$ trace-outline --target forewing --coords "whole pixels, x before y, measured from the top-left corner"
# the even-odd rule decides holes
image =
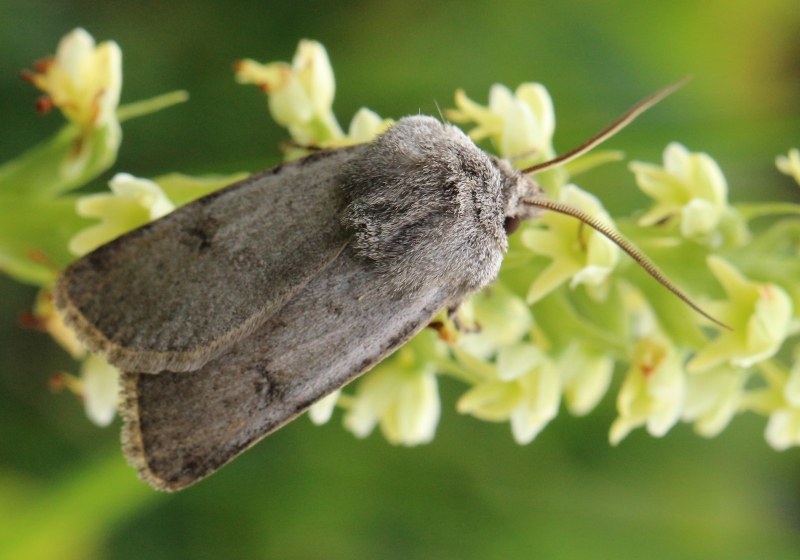
[[[315,154],[254,176],[191,203],[154,222],[118,238],[70,265],[60,277],[55,289],[56,304],[87,347],[119,368],[153,373],[163,370],[184,371],[198,368],[229,345],[253,331],[338,255],[347,242],[338,217],[343,205],[341,189],[336,179],[341,165],[362,153],[363,145]]]
[[[241,340],[197,371],[184,373],[162,372],[158,375],[127,373],[123,374],[124,402],[121,410],[126,422],[123,432],[124,450],[130,462],[140,470],[140,476],[156,488],[171,491],[181,489],[212,473],[254,443],[307,409],[310,405],[367,370],[418,332],[449,301],[445,290],[432,286],[402,296],[387,289],[385,277],[347,249],[283,308],[249,336]]]

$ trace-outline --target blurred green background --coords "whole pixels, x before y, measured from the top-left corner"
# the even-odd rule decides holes
[[[159,494],[138,481],[119,451],[119,422],[104,430],[89,423],[75,397],[48,391],[47,377],[60,370],[76,372],[76,364],[45,335],[19,328],[16,318],[30,306],[36,291],[0,276],[0,558],[138,558],[599,558],[774,559],[800,557],[800,450],[776,453],[763,442],[763,418],[741,416],[719,437],[707,442],[681,424],[659,441],[638,430],[615,449],[607,444],[607,430],[614,416],[613,392],[588,418],[573,419],[564,412],[528,447],[514,445],[507,425],[488,424],[453,412],[460,386],[442,379],[443,415],[435,442],[415,449],[393,448],[377,434],[359,442],[335,421],[318,429],[304,417],[273,435],[207,480],[176,495]],[[124,124],[124,140],[116,166],[92,185],[98,191],[116,170],[147,177],[175,171],[199,174],[259,170],[279,161],[278,144],[288,136],[268,116],[265,99],[257,89],[234,84],[231,66],[234,59],[290,60],[300,37],[324,42],[338,77],[335,110],[344,126],[361,105],[392,118],[450,107],[456,87],[483,103],[493,82],[541,81],[553,95],[557,116],[556,148],[562,152],[593,134],[636,100],[689,73],[695,80],[608,144],[635,159],[659,162],[664,146],[673,139],[714,156],[727,174],[734,202],[767,198],[798,199],[797,185],[774,170],[774,156],[800,144],[800,15],[797,0],[543,1],[358,1],[287,3],[249,0],[203,1],[0,0],[0,162],[49,137],[63,121],[56,112],[43,118],[33,110],[37,92],[18,77],[19,71],[54,51],[60,36],[81,25],[99,40],[116,39],[124,53],[123,104],[180,88],[191,92],[189,103]],[[645,204],[624,164],[618,162],[580,178],[579,184],[599,194],[614,214]]]

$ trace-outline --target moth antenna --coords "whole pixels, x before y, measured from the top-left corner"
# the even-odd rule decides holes
[[[588,152],[620,131],[638,116],[687,83],[692,78],[688,76],[677,82],[647,97],[632,107],[624,114],[610,125],[573,150],[546,162],[538,164],[523,170],[522,173],[531,174],[564,164],[575,159]]]
[[[641,267],[657,281],[694,310],[717,325],[731,331],[733,329],[715,318],[702,309],[699,305],[695,303],[667,278],[657,265],[652,261],[629,240],[621,234],[579,208],[562,202],[541,198],[526,198],[523,202],[527,204],[574,217],[607,237],[638,263]]]

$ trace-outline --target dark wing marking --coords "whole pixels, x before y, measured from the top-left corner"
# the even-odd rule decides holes
[[[339,218],[344,200],[336,177],[342,164],[363,153],[364,145],[319,153],[266,171],[193,202],[156,221],[108,243],[66,268],[55,287],[55,302],[85,346],[119,368],[147,372],[194,370],[261,324],[338,255],[347,242]]]
[[[281,310],[248,337],[241,340],[199,370],[186,373],[162,372],[158,375],[123,373],[123,446],[129,461],[140,470],[140,477],[160,490],[177,491],[207,476],[265,436],[306,410],[311,404],[366,371],[417,333],[449,301],[444,289],[428,286],[410,294],[392,296],[378,270],[354,256],[351,248],[346,248],[334,263],[316,277]]]

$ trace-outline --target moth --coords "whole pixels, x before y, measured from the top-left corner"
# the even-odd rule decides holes
[[[453,309],[496,278],[508,244],[507,235],[523,220],[535,217],[547,209],[571,214],[608,235],[671,290],[686,300],[645,257],[618,235],[579,210],[547,199],[529,174],[561,164],[590,150],[680,85],[676,84],[642,101],[611,126],[574,151],[521,173],[507,161],[484,153],[459,129],[427,116],[405,117],[371,143],[318,152],[253,176],[193,202],[160,219],[120,237],[71,264],[60,276],[53,291],[58,309],[88,349],[122,370],[123,451],[142,479],[161,491],[178,491],[204,478],[329,394],[370,369],[421,330],[443,308]]]

